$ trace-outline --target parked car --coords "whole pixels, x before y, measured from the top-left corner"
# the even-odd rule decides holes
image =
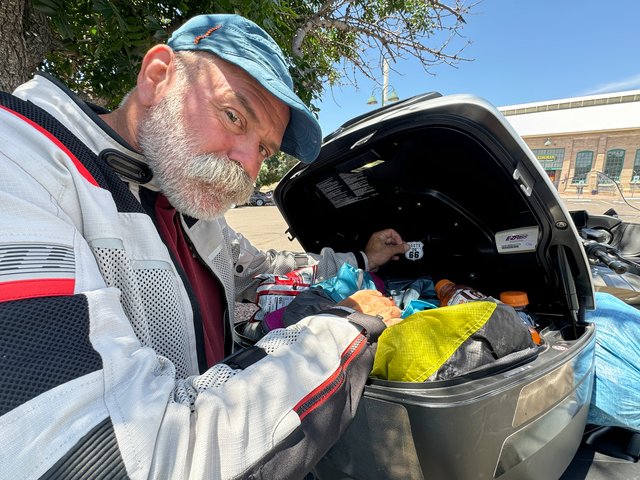
[[[248,201],[248,205],[261,206],[273,204],[273,200],[271,192],[267,192],[267,193],[255,190]]]
[[[244,206],[256,206],[273,205],[274,203],[272,193],[271,191],[267,192],[262,192],[257,190],[252,193],[250,197],[245,203],[239,204],[232,204],[230,208],[234,208]]]

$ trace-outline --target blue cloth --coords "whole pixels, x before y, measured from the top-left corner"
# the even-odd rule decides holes
[[[597,425],[625,427],[640,431],[640,311],[609,294],[596,291],[596,309],[586,313],[586,321],[596,324],[595,383],[587,422]]]
[[[321,286],[325,293],[331,297],[335,302],[339,302],[356,292],[363,289],[371,289],[376,290],[376,286],[368,272],[356,268],[345,262],[340,268],[336,276],[330,278],[313,286]]]
[[[429,309],[438,308],[437,306],[429,302],[423,300],[417,299],[412,299],[409,303],[404,309],[401,314],[401,318],[405,318],[417,312]]]
[[[385,281],[385,287],[398,307],[402,309],[406,309],[410,307],[412,301],[417,300],[425,301],[434,306],[439,306],[439,302],[435,290],[434,283],[430,277],[421,277],[416,279],[396,279]]]

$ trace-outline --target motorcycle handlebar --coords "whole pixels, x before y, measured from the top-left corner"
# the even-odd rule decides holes
[[[619,260],[613,255],[609,253],[610,247],[607,246],[594,241],[584,241],[584,246],[588,257],[595,259],[601,262],[616,273],[621,274],[626,273],[628,269],[627,265],[623,262]]]

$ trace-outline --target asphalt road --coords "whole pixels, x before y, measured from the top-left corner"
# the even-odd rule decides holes
[[[283,250],[287,250],[299,252],[303,249],[297,241],[290,241],[285,233],[288,228],[277,207],[275,206],[244,206],[231,209],[226,213],[225,217],[230,226],[250,240],[253,245],[262,250],[275,249],[279,251]]]
[[[634,223],[640,222],[640,198],[628,198],[624,199],[616,196],[611,197],[601,196],[597,197],[593,196],[586,196],[582,197],[572,197],[563,199],[568,210],[586,210],[592,214],[602,214],[609,209],[614,209],[623,220]]]

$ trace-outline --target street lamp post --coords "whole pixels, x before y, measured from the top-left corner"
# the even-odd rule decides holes
[[[388,102],[388,85],[389,67],[387,59],[384,56],[382,60],[383,72],[383,76],[382,107]]]
[[[382,56],[383,81],[382,88],[382,106],[399,100],[399,98],[392,86],[389,92],[389,84],[388,80],[389,74],[389,65],[387,59]],[[367,102],[367,104],[372,105],[377,105],[377,100],[374,94],[376,89],[374,86],[372,93]]]

